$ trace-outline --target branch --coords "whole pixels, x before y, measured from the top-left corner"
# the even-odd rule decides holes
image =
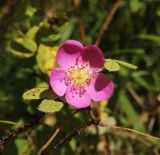
[[[80,6],[80,2],[76,0],[73,0],[75,12],[76,12],[76,15],[78,19],[79,25],[80,34],[82,39],[82,42],[85,44],[87,44],[87,40],[84,26],[84,22],[81,14]]]
[[[20,134],[26,131],[30,128],[36,126],[38,124],[39,124],[40,119],[45,115],[43,114],[42,114],[39,116],[33,121],[29,123],[24,124],[22,127],[20,127],[17,129],[13,131],[10,131],[10,132],[7,136],[0,138],[0,152],[3,151],[7,143],[15,138]]]
[[[121,0],[116,0],[116,1],[113,6],[110,12],[109,13],[109,14],[106,19],[100,30],[98,34],[97,40],[95,41],[95,45],[97,45],[97,47],[100,43],[106,30],[108,30],[109,25],[112,19],[120,5]]]
[[[106,127],[108,132],[108,129],[110,133],[121,136],[125,136],[123,135],[130,137],[132,139],[136,139],[141,141],[145,143],[148,147],[152,147],[154,145],[147,145],[148,144],[147,141],[154,142],[154,144],[159,143],[160,141],[160,137],[156,137],[145,133],[142,133],[138,131],[132,129],[119,126],[114,125],[110,125],[101,123],[99,119],[94,119],[96,120],[92,120],[80,127],[76,129],[70,134],[67,135],[63,138],[51,149],[47,155],[52,155],[55,150],[59,149],[62,145],[67,143],[68,142],[74,137],[78,135],[82,132],[88,129],[91,125],[95,125],[101,127]]]
[[[54,139],[59,132],[60,132],[60,128],[57,128],[56,130],[51,137],[47,142],[46,144],[42,146],[36,155],[41,155],[41,154],[50,144]]]
[[[65,144],[71,140],[71,139],[77,135],[78,135],[82,132],[86,130],[86,129],[92,125],[98,125],[99,124],[99,120],[97,119],[93,120],[92,120],[80,127],[76,129],[70,134],[67,135],[56,144],[53,148],[53,150],[50,150],[48,154],[46,155],[52,155],[54,150],[58,149],[59,148],[64,144]]]
[[[133,129],[128,128],[114,125],[110,125],[101,123],[97,124],[102,127],[107,127],[111,133],[119,134],[121,136],[125,135],[133,139],[137,139],[143,141],[147,140],[148,141],[152,142],[156,142],[160,143],[160,137],[153,136],[148,134],[137,131]]]
[[[46,143],[46,144],[43,145],[40,149],[36,155],[40,155],[43,153],[41,152],[45,152],[44,151],[50,144],[54,139],[61,130],[62,132],[62,128],[60,127],[59,126],[56,130]],[[81,110],[77,110],[75,111],[70,115],[73,116]],[[66,120],[62,123],[68,122],[70,117],[66,118]]]

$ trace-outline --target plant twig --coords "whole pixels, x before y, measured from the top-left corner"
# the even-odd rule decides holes
[[[114,132],[119,133],[117,132],[122,133],[119,135],[124,136],[121,134],[126,134],[128,136],[133,139],[143,140],[145,139],[151,142],[158,142],[159,144],[160,140],[160,137],[153,136],[148,134],[137,131],[136,130],[124,127],[115,125],[110,125],[101,123],[97,124],[102,127],[107,127],[110,131],[111,132],[116,133]],[[142,138],[144,139],[141,139]]]
[[[10,132],[7,136],[0,138],[0,152],[3,151],[7,143],[12,140],[20,134],[28,130],[28,129],[37,125],[44,114],[41,114],[41,115],[36,118],[36,119],[29,123],[24,124],[22,127],[20,127],[14,131],[10,131]]]
[[[82,132],[86,130],[86,129],[92,125],[98,125],[99,124],[99,120],[92,120],[82,126],[76,129],[70,134],[67,135],[56,144],[53,148],[53,150],[49,150],[51,151],[46,155],[52,155],[54,150],[58,149],[59,148],[64,144],[65,144],[69,141],[74,137],[77,135],[78,135]]]
[[[111,11],[110,11],[108,16],[107,17],[100,30],[98,34],[98,36],[95,42],[95,46],[96,44],[98,46],[100,43],[103,37],[105,31],[108,30],[109,25],[112,19],[120,5],[121,0],[116,0],[116,1],[111,9]]]
[[[42,146],[36,155],[41,155],[41,154],[50,144],[56,136],[60,131],[60,128],[57,128],[56,130],[50,138],[45,145]]]
[[[81,34],[82,42],[85,44],[87,44],[87,40],[85,31],[83,19],[81,14],[80,5],[80,1],[78,0],[73,0],[75,12],[76,12],[77,17],[79,24],[80,36]]]
[[[138,104],[142,107],[144,107],[142,99],[139,97],[137,93],[131,85],[132,84],[128,83],[126,85],[128,91]]]
[[[43,145],[40,149],[36,155],[41,155],[43,151],[47,148],[57,135],[61,130],[62,132],[62,128],[60,127],[59,126],[56,130],[46,143],[46,144]],[[70,115],[73,116],[81,110],[77,110],[75,111]],[[68,117],[64,122],[68,122],[69,121]],[[70,117],[69,116],[69,118],[70,118]]]
[[[118,135],[123,136],[123,134],[124,134],[133,139],[137,139],[143,141],[146,145],[148,144],[147,141],[154,142],[158,142],[158,143],[160,142],[160,138],[158,137],[153,136],[148,134],[142,133],[138,131],[128,128],[114,125],[110,125],[101,123],[100,120],[96,119],[97,120],[92,120],[80,127],[76,129],[70,134],[67,135],[63,138],[51,149],[47,155],[52,155],[55,150],[59,149],[62,145],[67,143],[68,142],[74,137],[77,135],[78,135],[82,132],[86,130],[92,125],[94,125],[102,127],[106,127],[109,131],[109,132],[115,134],[113,133],[118,134],[119,131],[120,134]],[[148,145],[148,147],[152,147],[152,145]]]

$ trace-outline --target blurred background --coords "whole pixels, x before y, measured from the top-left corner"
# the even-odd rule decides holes
[[[125,61],[139,66],[137,70],[132,70],[121,67],[120,71],[116,72],[110,72],[104,71],[104,73],[111,77],[115,84],[115,90],[114,94],[110,100],[101,102],[95,106],[97,115],[103,122],[131,128],[141,132],[147,133],[156,136],[160,136],[160,0],[122,0],[118,2],[115,0],[45,0],[0,0],[0,99],[0,137],[7,135],[10,130],[14,130],[21,124],[32,121],[40,112],[36,109],[40,101],[23,101],[22,96],[25,91],[34,87],[46,86],[48,83],[49,75],[52,68],[56,67],[55,55],[58,47],[66,40],[71,38],[80,41],[84,44],[94,44],[97,39],[99,32],[115,3],[119,3],[119,7],[116,12],[111,21],[108,28],[104,33],[99,45],[104,53],[106,59],[111,58]],[[109,131],[106,129],[91,127],[85,132],[73,138],[71,142],[62,146],[55,154],[60,155],[144,155],[160,155],[160,144],[149,142],[142,138],[135,137],[122,132],[114,131]],[[55,130],[57,124],[61,126],[64,131],[56,137],[54,141],[47,149],[51,148],[55,143],[65,135],[71,132],[82,124],[88,121],[88,112],[84,111],[79,112],[72,118],[71,113],[75,110],[67,107],[57,114],[46,114],[39,125],[21,134],[15,139],[8,143],[1,155],[35,155],[40,148],[51,136]],[[69,122],[64,123],[65,117],[69,118]]]

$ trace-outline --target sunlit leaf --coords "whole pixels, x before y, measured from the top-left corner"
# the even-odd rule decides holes
[[[52,100],[45,100],[47,99],[43,100],[40,104],[38,108],[38,110],[43,112],[50,113],[57,112],[61,110],[63,106],[63,103],[61,102],[56,101]]]
[[[28,50],[32,52],[35,52],[37,48],[37,45],[34,40],[26,37],[24,38],[17,38],[15,41]]]
[[[104,68],[110,72],[115,71],[121,70],[120,69],[120,65],[114,60],[110,59],[106,59],[106,61],[104,65]]]
[[[134,65],[123,61],[118,60],[114,60],[121,65],[130,69],[137,69],[137,66]]]
[[[23,53],[16,50],[12,48],[8,48],[7,50],[11,52],[14,56],[21,58],[29,58],[34,55],[32,54],[34,53]]]
[[[50,34],[52,35],[48,35],[47,37],[42,37],[41,40],[44,44],[45,43],[56,41],[60,39],[61,35],[57,34]]]
[[[46,46],[41,44],[39,47],[39,48],[36,58],[38,65],[42,72],[43,72],[49,75],[52,69],[56,67],[56,55],[58,47],[52,47]]]
[[[26,34],[26,36],[29,38],[33,38],[31,39],[35,38],[35,36],[40,28],[40,26],[36,26],[38,25],[34,26],[30,29],[29,30]]]
[[[44,98],[44,97],[43,93],[49,89],[47,88],[33,88],[30,90],[26,91],[23,95],[23,99],[28,100],[33,100],[40,99]]]
[[[36,8],[31,6],[32,5],[28,5],[25,13],[27,16],[32,17],[35,13],[37,10]]]
[[[9,51],[16,56],[22,58],[28,58],[32,56],[33,56],[37,49],[37,45],[35,41],[34,40],[30,38],[25,37],[23,38],[17,38],[13,40],[8,48]]]

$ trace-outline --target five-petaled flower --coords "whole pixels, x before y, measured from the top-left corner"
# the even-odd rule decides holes
[[[106,76],[98,72],[102,70],[104,65],[105,59],[102,52],[101,51],[98,46],[93,45],[89,45],[84,47],[81,43],[75,40],[67,40],[58,50],[56,57],[56,62],[57,60],[58,67],[53,69],[51,73],[50,80],[50,84],[53,90],[58,96],[62,96],[65,95],[65,100],[66,98],[67,103],[74,107],[79,109],[88,107],[91,105],[92,101],[100,101],[108,99],[112,94],[114,89],[114,86],[112,80]]]

